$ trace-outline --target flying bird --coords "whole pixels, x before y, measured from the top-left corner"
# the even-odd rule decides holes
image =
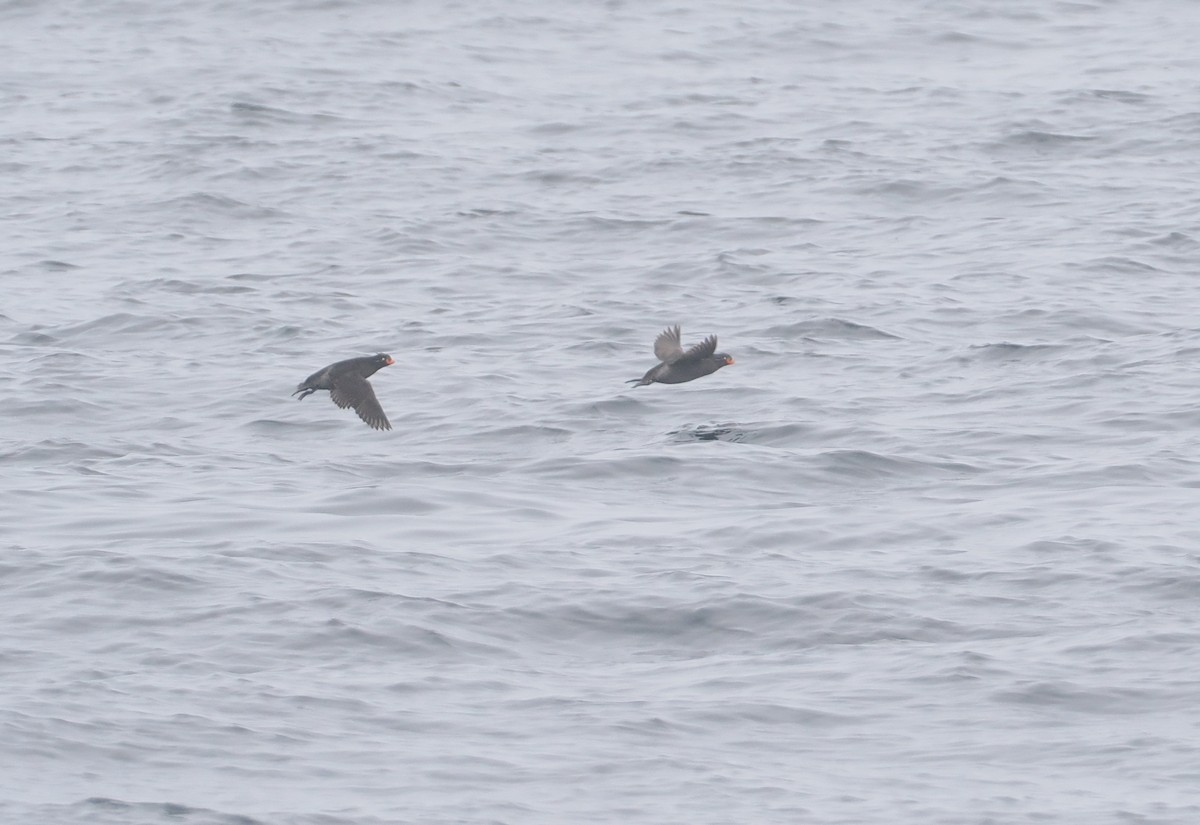
[[[687,382],[712,373],[725,366],[735,364],[734,358],[724,353],[716,353],[717,335],[711,335],[684,352],[680,338],[681,328],[677,325],[665,330],[657,336],[654,346],[655,355],[663,362],[650,369],[641,379],[632,379],[626,382],[640,387],[654,383],[675,384]]]
[[[293,395],[299,394],[299,401],[318,390],[329,390],[333,402],[341,409],[352,407],[361,419],[373,428],[380,430],[390,430],[391,426],[377,399],[372,386],[366,379],[382,368],[394,364],[393,358],[389,355],[382,353],[372,356],[347,359],[327,366],[311,375],[299,385]]]

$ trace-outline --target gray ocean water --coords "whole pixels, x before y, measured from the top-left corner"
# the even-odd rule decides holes
[[[646,823],[1200,823],[1200,403],[1200,94],[1200,7],[1185,2],[650,2],[5,1],[0,6],[4,48],[0,292],[0,822],[113,824]],[[321,394],[297,403],[294,385],[329,361],[380,352],[398,362],[371,379],[395,430],[375,432]],[[678,322],[688,344],[713,333],[738,363],[686,386],[627,387],[654,363],[653,336]]]

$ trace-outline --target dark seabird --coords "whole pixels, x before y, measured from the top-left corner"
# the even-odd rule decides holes
[[[391,426],[378,401],[371,385],[366,379],[383,367],[392,365],[394,361],[390,355],[380,353],[373,356],[348,359],[329,365],[308,377],[293,394],[302,399],[318,390],[330,390],[332,401],[340,408],[352,407],[362,420],[373,428],[380,430],[390,430]]]
[[[725,366],[735,364],[734,358],[724,353],[716,353],[717,338],[714,334],[684,352],[680,339],[680,327],[676,325],[663,331],[655,340],[654,353],[662,362],[648,371],[641,379],[632,379],[627,382],[639,386],[655,383],[675,384],[687,382],[712,373]]]

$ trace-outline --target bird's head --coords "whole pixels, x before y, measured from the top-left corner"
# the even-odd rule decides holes
[[[716,353],[713,357],[718,363],[721,366],[733,365],[735,361],[733,357],[724,353]]]
[[[393,358],[387,354],[380,353],[373,358],[379,364],[379,368],[392,365],[395,363]]]

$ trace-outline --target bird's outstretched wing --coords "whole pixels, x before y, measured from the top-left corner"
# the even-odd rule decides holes
[[[655,355],[664,363],[671,363],[684,355],[680,337],[681,333],[680,326],[676,325],[668,328],[658,335],[654,344]]]
[[[715,353],[717,345],[717,335],[711,335],[701,342],[688,349],[682,356],[682,360],[698,360],[710,357]]]
[[[390,430],[391,426],[379,403],[371,385],[367,380],[356,374],[350,374],[338,377],[331,391],[331,399],[340,408],[352,407],[362,420],[373,428],[380,430]]]

